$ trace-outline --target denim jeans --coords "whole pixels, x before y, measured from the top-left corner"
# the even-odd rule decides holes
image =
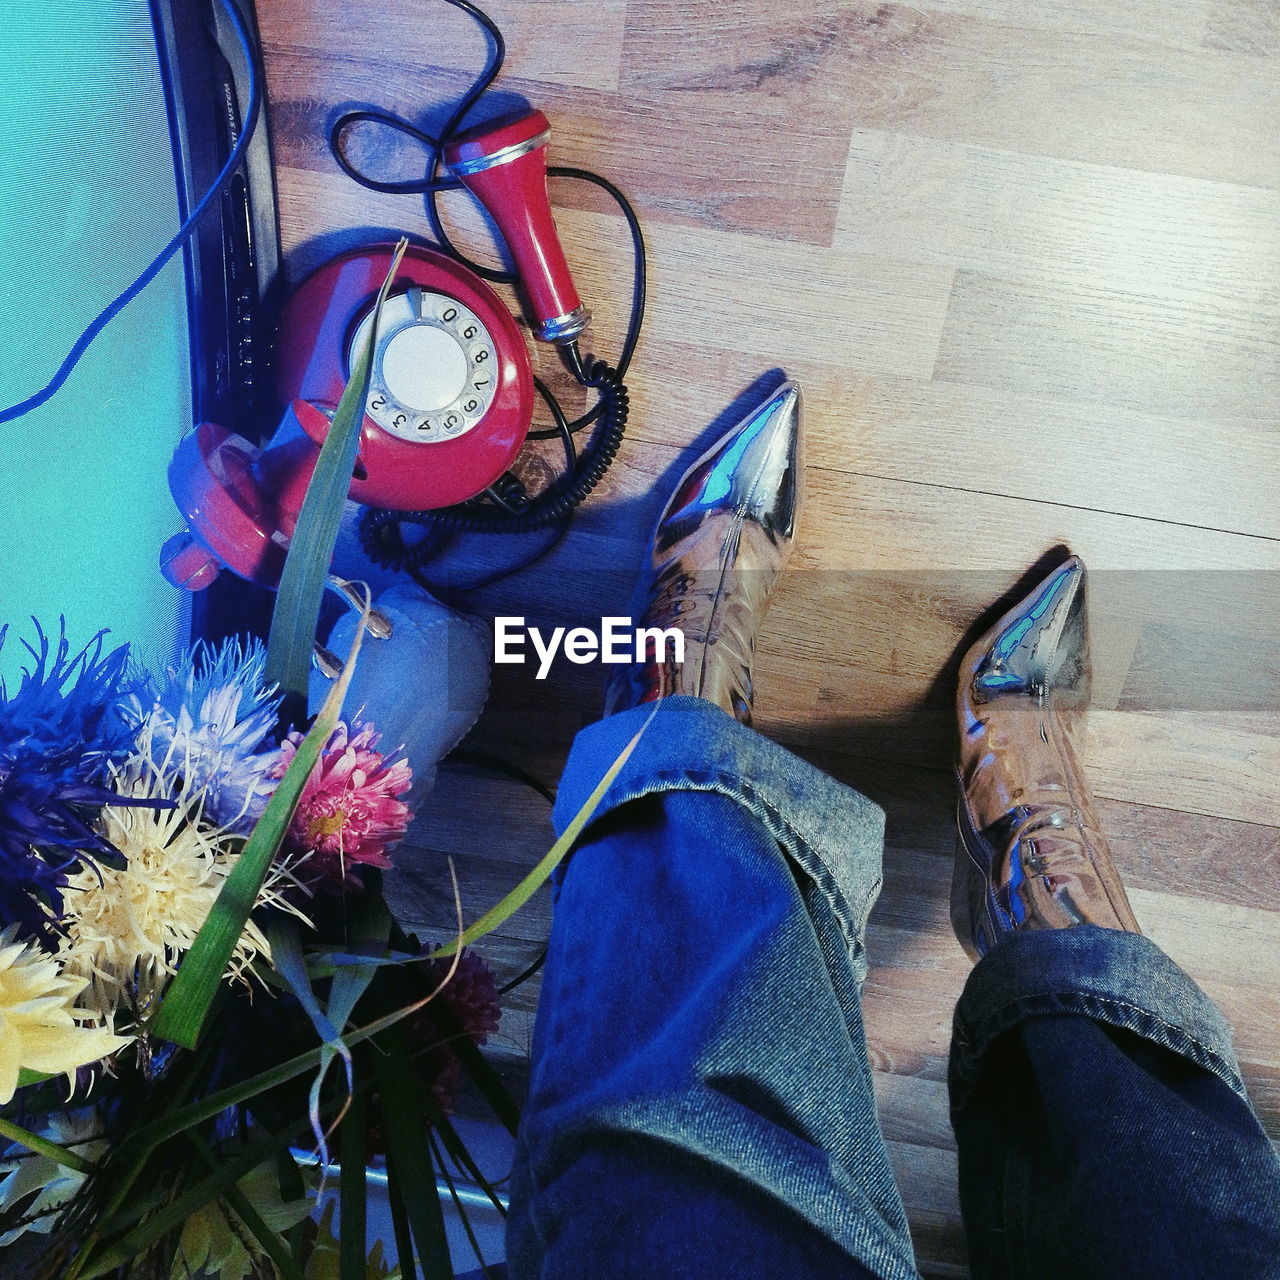
[[[877,1117],[860,1009],[865,921],[879,889],[884,816],[875,805],[698,699],[664,701],[556,883],[555,919],[534,1038],[530,1091],[513,1174],[507,1261],[512,1278],[913,1278],[919,1273]],[[1222,1017],[1195,984],[1143,936],[1088,928],[1014,935],[976,965],[957,1008],[949,1079],[965,1222],[975,1277],[1062,1278],[1280,1277],[1280,1163],[1247,1102]],[[555,819],[563,829],[650,711],[645,707],[606,719],[579,735],[562,783]]]

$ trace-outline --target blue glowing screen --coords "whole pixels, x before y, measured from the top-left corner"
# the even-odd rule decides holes
[[[89,320],[142,270],[180,224],[166,102],[147,0],[9,0],[0,27],[0,407],[22,400],[46,382]],[[9,639],[0,653],[0,676],[12,681],[25,655],[18,638],[31,634],[30,615],[52,630],[64,614],[72,641],[82,643],[104,626],[145,662],[164,664],[185,641],[188,625],[187,602],[159,576],[156,557],[163,542],[180,527],[165,483],[168,457],[191,418],[190,361],[184,274],[180,256],[104,330],[57,396],[27,416],[0,426],[0,624],[10,623]]]

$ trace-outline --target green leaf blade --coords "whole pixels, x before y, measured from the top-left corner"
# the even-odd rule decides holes
[[[183,960],[149,1029],[154,1036],[194,1049],[221,982],[271,864],[281,846],[302,790],[336,722],[336,714],[331,722],[319,717],[274,792],[214,903],[213,908]]]
[[[595,814],[608,789],[636,748],[660,706],[660,702],[624,747],[561,835],[539,862],[513,890],[462,932],[459,938],[441,946],[431,953],[431,958],[451,955],[498,928],[527,903],[569,853],[583,831]]]
[[[413,1066],[401,1026],[390,1027],[377,1043],[374,1062],[387,1145],[389,1182],[394,1182],[401,1196],[415,1247],[424,1275],[432,1280],[453,1280],[454,1275],[429,1145],[429,1127],[423,1103],[426,1085]]]
[[[357,449],[372,361],[372,344],[383,305],[408,243],[401,239],[375,304],[374,318],[316,464],[291,543],[275,605],[268,647],[266,674],[287,695],[305,702],[317,621]],[[209,916],[184,959],[149,1030],[158,1037],[192,1049],[198,1041],[223,976],[272,863],[279,850],[305,783],[336,724],[363,633],[360,627],[342,673],[246,843]]]
[[[317,624],[343,510],[355,465],[371,375],[373,350],[383,305],[407,247],[407,239],[400,240],[374,306],[373,319],[355,355],[350,376],[319,453],[290,544],[277,593],[269,636],[266,675],[286,695],[305,704]]]
[[[366,1280],[367,1206],[366,1127],[366,1099],[364,1091],[355,1089],[354,1080],[350,1108],[340,1124],[339,1135],[340,1184],[339,1189],[339,1254],[340,1280]]]

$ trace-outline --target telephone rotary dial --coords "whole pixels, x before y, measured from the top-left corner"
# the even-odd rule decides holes
[[[369,396],[350,496],[357,502],[396,509],[436,508],[456,504],[482,491],[507,469],[523,445],[531,420],[534,392],[530,356],[514,319],[490,286],[442,254],[410,245],[384,309],[373,354]],[[341,397],[356,348],[372,324],[372,301],[390,265],[393,248],[380,246],[346,254],[316,271],[289,300],[282,315],[278,381],[282,399],[292,404],[305,433],[321,443],[331,411]]]

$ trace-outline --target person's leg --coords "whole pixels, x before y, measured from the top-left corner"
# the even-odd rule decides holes
[[[579,736],[560,787],[556,818],[562,830],[657,702],[659,709],[561,878],[533,1045],[531,1085],[514,1172],[508,1243],[514,1277],[824,1277],[915,1277],[909,1237],[877,1122],[860,1013],[863,922],[879,887],[883,816],[875,806],[749,731],[755,630],[791,548],[802,487],[800,390],[786,383],[693,464],[672,490],[641,567],[632,613],[651,633],[680,631],[684,653],[658,649],[612,678],[606,706],[619,712]]]
[[[1248,1104],[1223,1018],[1190,978],[1140,933],[1070,740],[1069,726],[1088,704],[1088,665],[1084,566],[1072,557],[1001,618],[967,653],[960,667],[959,718],[960,841],[953,890],[953,919],[960,941],[980,959],[957,1007],[950,1072],[952,1115],[958,1143],[962,1207],[975,1280],[1122,1280],[1280,1277],[1280,1162]]]
[[[909,1238],[876,1116],[859,1006],[863,924],[878,889],[883,817],[876,807],[697,698],[665,699],[562,877],[536,1027],[529,1100],[522,1122],[508,1233],[512,1277],[788,1277],[915,1277]],[[563,827],[650,711],[643,707],[607,719],[579,735],[562,784],[556,820]]]
[[[1087,926],[1010,934],[975,967],[957,1010],[951,1069],[952,1116],[959,1148],[961,1197],[974,1280],[1196,1280],[1280,1278],[1280,1162],[1246,1099],[1224,1021],[1207,997],[1151,941],[1136,933]]]

